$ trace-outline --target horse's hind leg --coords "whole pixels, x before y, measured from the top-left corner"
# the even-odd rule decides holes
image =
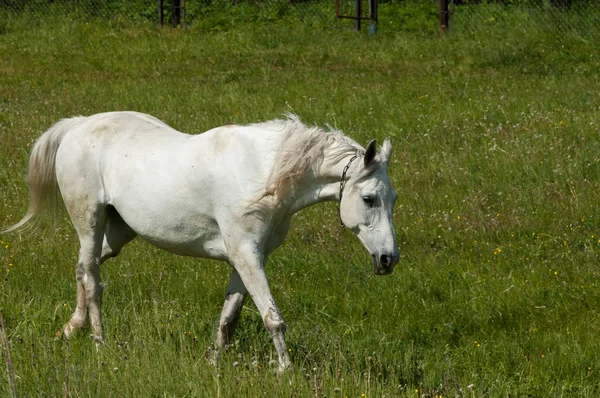
[[[86,212],[86,219],[79,219],[76,226],[79,236],[81,245],[76,273],[77,285],[77,307],[69,322],[64,326],[64,333],[67,338],[75,331],[85,325],[88,311],[94,334],[94,340],[103,341],[103,336],[100,307],[102,298],[102,287],[100,273],[100,266],[106,259],[117,256],[124,245],[134,239],[137,235],[124,221],[113,206],[97,206],[94,211]]]
[[[64,333],[67,338],[75,331],[85,324],[86,316],[89,316],[93,332],[92,337],[99,342],[103,342],[103,333],[101,319],[102,286],[100,272],[101,255],[107,217],[105,206],[100,204],[72,208],[69,202],[65,201],[80,240],[80,249],[76,273],[77,285],[77,307],[71,318],[64,328]],[[75,212],[72,210],[80,210]]]
[[[63,329],[64,335],[67,339],[71,337],[72,333],[84,326],[87,319],[87,307],[85,295],[85,287],[83,283],[83,278],[85,274],[82,266],[79,263],[76,271],[77,287],[77,303],[75,311],[72,316]]]

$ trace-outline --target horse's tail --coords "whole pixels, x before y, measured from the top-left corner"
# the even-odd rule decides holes
[[[8,228],[0,232],[1,233],[7,233],[21,228],[31,220],[37,217],[47,208],[56,211],[59,197],[59,191],[56,177],[55,162],[58,149],[64,137],[68,133],[81,123],[85,118],[80,116],[68,119],[64,119],[55,124],[40,137],[35,143],[33,147],[29,158],[28,173],[26,181],[28,182],[30,200],[28,210],[24,216],[19,222]]]

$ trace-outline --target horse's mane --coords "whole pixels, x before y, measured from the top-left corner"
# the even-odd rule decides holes
[[[268,197],[273,197],[276,205],[280,204],[293,190],[300,180],[306,176],[312,166],[325,161],[325,153],[329,152],[326,166],[332,165],[338,162],[349,154],[355,154],[359,151],[364,152],[364,148],[341,132],[330,127],[327,131],[317,126],[309,127],[302,123],[295,114],[286,114],[286,119],[276,119],[260,124],[261,127],[282,131],[281,138],[278,143],[274,163],[265,190],[259,200]]]

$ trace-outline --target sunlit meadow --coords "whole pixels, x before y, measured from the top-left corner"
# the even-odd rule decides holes
[[[597,207],[600,184],[600,57],[598,41],[570,35],[520,31],[444,37],[381,31],[375,36],[340,30],[314,30],[298,25],[266,24],[216,33],[97,22],[48,20],[32,24],[10,19],[0,29],[0,225],[7,226],[19,220],[28,206],[25,176],[28,152],[35,138],[61,118],[113,110],[134,110],[154,115],[180,130],[194,134],[222,124],[263,121],[294,111],[306,122],[336,126],[365,145],[371,138],[393,137],[394,152],[389,174],[399,195],[394,218],[402,257],[392,276],[379,277],[372,274],[369,255],[349,231],[340,229],[335,204],[322,204],[296,215],[287,243],[272,255],[267,271],[275,298],[288,324],[287,339],[294,368],[282,376],[273,368],[274,349],[253,304],[246,304],[236,339],[216,369],[209,365],[205,355],[213,340],[229,274],[228,264],[180,257],[160,251],[138,240],[103,266],[105,347],[96,348],[85,329],[68,344],[57,333],[75,309],[77,238],[65,212],[38,231],[0,236],[0,304],[9,341],[0,351],[4,359],[9,347],[13,368],[1,363],[0,396],[10,396],[9,377],[13,371],[18,396],[154,396],[401,397],[598,396],[600,392],[600,331],[599,296],[600,212]]]

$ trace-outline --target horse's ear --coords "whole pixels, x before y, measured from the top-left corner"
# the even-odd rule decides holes
[[[380,155],[382,163],[387,164],[389,161],[391,157],[392,151],[391,139],[389,137],[385,139],[383,143],[382,148]]]
[[[364,165],[367,169],[374,159],[376,154],[376,140],[371,140],[373,141],[370,141],[367,147],[364,157]]]

